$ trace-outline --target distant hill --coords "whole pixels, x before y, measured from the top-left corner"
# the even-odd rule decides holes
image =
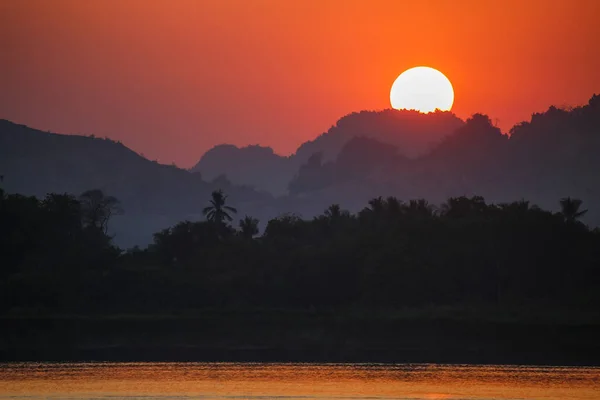
[[[420,198],[439,204],[451,196],[480,195],[492,202],[508,202],[524,198],[547,209],[558,210],[558,199],[569,196],[584,200],[584,208],[590,208],[584,220],[593,225],[600,225],[600,122],[600,96],[593,96],[587,105],[570,109],[549,108],[546,112],[533,114],[531,120],[517,125],[507,134],[503,134],[486,115],[476,114],[454,132],[443,139],[428,152],[414,159],[396,158],[390,162],[378,162],[378,158],[389,159],[390,149],[376,151],[379,157],[372,155],[372,147],[365,143],[355,147],[351,158],[342,150],[337,159],[327,162],[314,157],[302,166],[294,181],[294,195],[305,199],[304,212],[314,212],[330,203],[339,203],[354,211],[375,195],[394,196],[404,200]],[[372,167],[355,168],[368,158]],[[340,158],[346,158],[345,167],[339,167]]]
[[[463,121],[450,112],[439,112],[424,114],[414,111],[389,109],[381,111],[362,111],[344,116],[326,132],[312,140],[303,143],[291,157],[283,157],[275,154],[271,148],[258,146],[237,147],[232,145],[219,145],[206,152],[191,170],[199,172],[209,180],[224,174],[232,183],[249,185],[279,195],[286,193],[290,182],[294,177],[301,165],[307,162],[309,158],[315,154],[320,153],[323,162],[333,161],[348,142],[357,137],[371,138],[395,146],[400,154],[410,158],[414,158],[427,152],[444,138],[463,125]]]
[[[366,206],[368,200],[378,196],[395,196],[402,200],[424,198],[438,205],[452,196],[482,195],[490,202],[507,202],[524,198],[547,209],[558,210],[559,198],[570,196],[582,199],[584,208],[590,209],[583,220],[592,225],[600,224],[600,97],[594,95],[585,106],[568,109],[549,108],[546,112],[533,114],[531,120],[517,125],[505,135],[484,115],[476,114],[464,122],[449,113],[418,114],[392,111],[355,113],[343,118],[326,133],[300,147],[294,156],[279,157],[269,147],[253,146],[239,148],[229,145],[218,146],[208,152],[191,172],[147,160],[120,143],[105,139],[48,133],[0,120],[0,175],[4,175],[3,187],[9,192],[43,196],[48,192],[66,192],[78,194],[86,190],[98,188],[122,201],[126,214],[115,219],[112,226],[116,242],[125,247],[150,243],[154,232],[185,219],[199,219],[212,190],[223,189],[232,205],[239,209],[238,219],[246,214],[259,218],[261,228],[272,218],[288,211],[309,218],[320,213],[334,202],[351,211],[357,211]]]
[[[309,193],[341,184],[362,184],[373,179],[384,170],[386,173],[395,168],[408,163],[409,159],[405,156],[400,154],[398,148],[390,144],[384,143],[372,138],[359,136],[353,138],[346,142],[333,161],[323,161],[323,152],[318,152],[313,154],[306,163],[302,165],[294,178],[290,183],[289,188],[291,194]]]
[[[375,139],[380,142],[390,144],[398,148],[399,153],[410,158],[414,158],[426,153],[434,147],[445,137],[449,135],[465,123],[453,113],[438,111],[426,114],[411,110],[403,110],[387,109],[380,111],[363,111],[352,113],[343,117],[326,132],[315,139],[302,144],[297,150],[295,155],[301,163],[305,162],[311,155],[317,152],[322,152],[324,161],[334,160],[345,144],[353,138],[358,137],[365,137]]]
[[[200,160],[190,171],[195,172],[200,172],[205,179],[212,180],[224,175],[234,184],[248,185],[275,194],[283,194],[291,178],[299,166],[287,157],[278,156],[271,148],[256,145],[239,148],[229,144],[222,144],[214,147],[205,153]]]
[[[4,175],[3,186],[7,192],[43,197],[48,192],[79,194],[88,189],[99,189],[118,198],[122,203],[126,213],[121,217],[117,217],[113,226],[117,243],[126,246],[150,242],[153,232],[186,218],[198,218],[212,191],[222,186],[203,180],[200,175],[172,166],[162,165],[144,158],[122,144],[111,140],[83,136],[48,133],[0,119],[0,174]],[[259,193],[251,189],[232,185],[225,188],[234,204],[244,210],[271,199],[270,195]]]

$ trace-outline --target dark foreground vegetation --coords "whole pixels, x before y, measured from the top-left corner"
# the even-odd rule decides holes
[[[290,214],[271,220],[260,237],[257,219],[245,217],[232,227],[236,212],[222,192],[215,192],[204,210],[206,222],[183,222],[155,234],[154,243],[145,249],[119,250],[106,233],[111,215],[121,212],[118,200],[93,189],[77,197],[65,194],[50,194],[43,200],[0,192],[0,282],[2,325],[0,356],[5,359],[217,359],[328,361],[432,361],[467,362],[596,363],[600,358],[600,347],[596,339],[600,331],[600,232],[577,221],[585,212],[580,201],[568,197],[560,200],[562,211],[554,214],[523,201],[506,204],[488,204],[480,197],[452,198],[437,208],[422,200],[403,202],[395,198],[375,198],[355,216],[333,205],[311,221]]]

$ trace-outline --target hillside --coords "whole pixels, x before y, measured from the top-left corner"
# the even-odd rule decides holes
[[[374,139],[348,142],[359,144],[344,147],[333,160],[326,161],[322,155],[314,156],[301,166],[291,185],[292,194],[288,199],[299,207],[301,213],[311,215],[333,203],[338,203],[352,211],[356,211],[371,198],[378,196],[395,196],[403,200],[425,198],[438,205],[453,196],[480,195],[493,202],[508,202],[524,198],[547,209],[558,210],[558,199],[569,196],[582,199],[588,212],[583,220],[595,226],[600,223],[600,175],[600,160],[597,156],[600,152],[600,96],[593,96],[587,105],[570,109],[551,107],[545,112],[533,114],[531,120],[517,125],[507,134],[503,134],[486,115],[476,114],[454,132],[443,139],[428,152],[414,159],[403,158],[398,147],[396,157],[389,157],[395,151]]]
[[[221,144],[212,148],[205,153],[191,171],[201,173],[205,179],[212,180],[225,175],[232,183],[251,186],[277,195],[285,193],[288,184],[298,168],[297,162],[289,158],[277,155],[271,148],[257,145],[242,147],[226,144]]]
[[[120,143],[107,139],[73,135],[63,135],[41,131],[0,119],[0,174],[4,175],[3,186],[7,192],[43,197],[48,192],[79,194],[88,189],[99,189],[118,198],[122,203],[126,214],[115,218],[112,228],[117,243],[123,246],[148,243],[151,239],[151,234],[180,220],[189,218],[194,219],[200,218],[200,212],[213,190],[220,188],[217,184],[204,181],[200,175],[173,166],[163,165],[146,159]],[[226,189],[234,204],[243,210],[270,199],[269,195],[259,193],[251,189],[231,185]]]
[[[210,179],[225,174],[233,183],[251,185],[278,195],[287,194],[291,182],[299,168],[315,154],[320,153],[324,162],[333,161],[348,142],[355,138],[366,137],[397,147],[399,154],[411,158],[425,154],[444,138],[463,125],[463,121],[450,112],[438,112],[427,114],[422,114],[415,111],[386,109],[381,111],[362,111],[349,114],[341,118],[326,132],[302,144],[292,156],[286,157],[278,156],[270,147],[250,146],[239,148],[232,145],[218,145],[206,152],[191,170],[200,173]]]
[[[223,189],[239,212],[237,219],[249,214],[259,219],[261,228],[265,227],[268,220],[284,213],[294,213],[309,218],[320,213],[334,202],[351,211],[358,211],[371,199],[378,196],[395,196],[403,200],[425,198],[438,205],[452,196],[484,196],[489,202],[508,202],[524,198],[549,210],[557,210],[559,199],[569,196],[582,199],[588,212],[582,221],[595,226],[600,225],[600,158],[600,96],[593,96],[585,106],[568,109],[549,108],[546,112],[533,114],[531,120],[517,125],[505,135],[484,115],[476,114],[464,123],[449,113],[411,114],[409,127],[416,132],[435,132],[441,138],[431,149],[415,158],[408,157],[406,150],[390,140],[393,130],[390,126],[390,116],[404,116],[393,112],[360,112],[343,118],[327,133],[302,146],[295,155],[286,158],[276,155],[269,147],[251,146],[240,149],[229,145],[219,146],[207,153],[192,172],[149,161],[122,144],[106,139],[48,133],[0,120],[0,174],[4,175],[3,187],[9,192],[43,196],[48,192],[67,192],[77,194],[96,187],[121,200],[126,214],[115,219],[111,229],[120,246],[145,245],[152,240],[152,233],[185,219],[198,220],[212,190]],[[442,128],[460,124],[453,132],[442,135]],[[250,180],[257,182],[257,189],[239,185]],[[399,132],[398,137],[411,137],[411,130]],[[274,197],[266,191],[277,193]]]

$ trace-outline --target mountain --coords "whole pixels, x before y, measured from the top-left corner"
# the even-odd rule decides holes
[[[445,137],[449,135],[465,123],[453,113],[438,111],[426,114],[411,110],[403,110],[387,109],[380,111],[364,111],[352,113],[343,117],[326,132],[315,139],[302,144],[297,150],[295,154],[301,163],[305,162],[313,153],[322,152],[324,161],[334,160],[347,142],[356,137],[364,137],[376,139],[377,141],[390,144],[398,148],[400,154],[410,158],[414,158],[426,153],[434,147]]]
[[[223,174],[235,184],[249,185],[279,195],[285,194],[289,189],[288,185],[300,167],[313,155],[319,153],[323,162],[333,161],[348,142],[357,137],[371,138],[397,147],[400,154],[412,158],[426,153],[444,138],[463,125],[463,121],[450,112],[437,112],[425,114],[414,111],[389,109],[381,111],[363,111],[346,115],[327,131],[313,140],[303,143],[291,157],[283,157],[275,154],[271,148],[258,146],[237,147],[232,145],[219,145],[205,153],[191,171],[198,172],[210,180]]]
[[[72,135],[63,135],[41,131],[0,119],[0,174],[4,176],[3,187],[7,192],[42,197],[50,192],[79,194],[90,189],[100,189],[120,200],[125,211],[123,216],[115,217],[112,230],[117,243],[126,247],[150,242],[153,233],[183,219],[201,217],[200,213],[213,190],[222,188],[227,191],[233,204],[242,210],[250,209],[254,210],[263,203],[271,201],[271,196],[249,188],[232,185],[224,187],[218,184],[204,181],[200,175],[172,166],[162,165],[144,158],[122,144],[109,139]]]
[[[291,178],[294,174],[298,166],[287,157],[283,157],[274,153],[272,148],[255,145],[240,148],[229,144],[222,144],[214,147],[206,152],[199,161],[190,171],[199,172],[206,180],[213,180],[221,176],[225,177],[234,184],[247,185],[275,194],[283,194]]]
[[[203,218],[200,211],[206,205],[212,191],[221,188],[229,197],[228,202],[239,210],[238,218],[248,215],[258,218],[263,228],[269,219],[290,211],[310,219],[335,202],[351,211],[359,211],[375,196],[395,196],[403,200],[424,198],[435,204],[440,204],[452,196],[484,196],[488,202],[507,202],[524,198],[546,209],[559,210],[559,199],[569,196],[581,199],[589,210],[583,221],[596,226],[600,223],[600,96],[593,96],[586,105],[569,109],[549,108],[546,112],[533,114],[531,120],[516,125],[506,135],[493,125],[489,117],[477,113],[463,123],[450,113],[417,114],[392,111],[355,113],[343,118],[325,134],[305,144],[291,157],[279,157],[268,147],[252,146],[240,149],[230,145],[218,146],[207,153],[193,172],[149,161],[120,143],[105,139],[48,133],[0,119],[0,175],[4,175],[3,187],[7,192],[43,196],[48,192],[66,192],[77,194],[96,188],[120,199],[126,214],[115,218],[111,226],[117,243],[123,247],[148,244],[152,239],[152,233],[182,220]],[[409,128],[421,133],[430,132],[427,138],[414,139]],[[257,179],[259,190],[243,185]],[[274,197],[267,190],[284,193]],[[426,150],[431,141],[437,143]]]
[[[376,175],[408,162],[408,158],[400,154],[398,148],[392,145],[384,143],[372,138],[359,136],[351,139],[344,145],[335,160],[323,162],[323,152],[314,153],[300,169],[289,185],[290,194],[294,195],[312,192],[332,186],[354,182],[361,183],[374,179]]]
[[[305,202],[304,212],[315,212],[333,203],[339,203],[354,212],[370,198],[377,196],[395,196],[404,200],[424,198],[438,205],[450,197],[481,195],[491,202],[508,202],[524,198],[546,209],[559,210],[559,199],[570,196],[582,199],[589,210],[584,221],[600,226],[600,119],[600,96],[593,96],[586,105],[570,109],[549,108],[546,112],[533,114],[531,120],[517,125],[507,134],[503,134],[486,115],[475,114],[451,134],[444,138],[428,152],[414,159],[388,156],[394,151],[386,147],[372,152],[373,144],[364,143],[353,146],[352,157],[344,148],[334,161],[323,161],[323,156],[314,156],[301,167],[291,187],[293,195],[310,200]],[[345,167],[339,164],[345,158]]]

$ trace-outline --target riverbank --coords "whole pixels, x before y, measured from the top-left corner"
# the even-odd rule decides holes
[[[499,315],[468,315],[415,312],[375,313],[301,312],[280,310],[275,311],[235,311],[225,312],[207,311],[190,315],[41,316],[0,316],[0,361],[227,361],[274,362],[390,362],[558,365],[600,365],[600,322],[592,315],[551,319],[544,317],[526,320]]]

